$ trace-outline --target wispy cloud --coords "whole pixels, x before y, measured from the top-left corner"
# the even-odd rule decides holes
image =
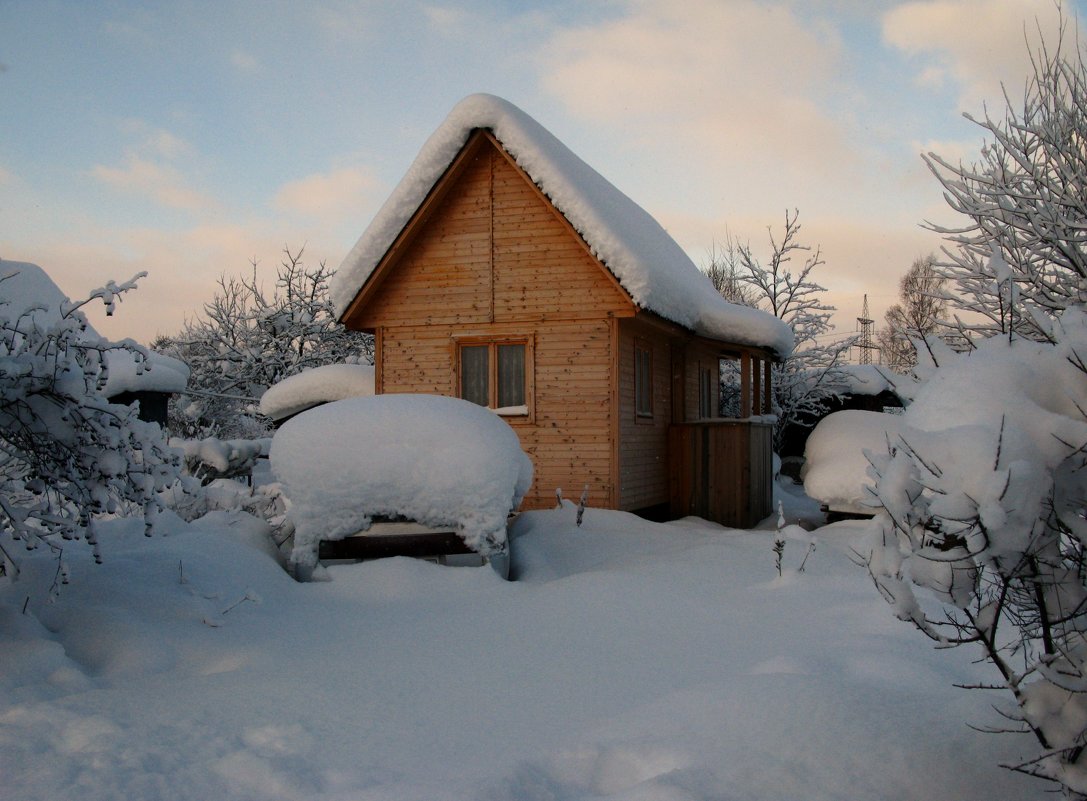
[[[286,184],[279,189],[272,202],[279,211],[328,219],[357,219],[359,212],[371,206],[380,187],[371,170],[365,167],[348,167],[325,173],[313,174]]]
[[[905,3],[887,12],[881,20],[884,42],[914,58],[917,62],[916,83],[927,87],[951,85],[957,93],[962,110],[980,113],[983,102],[1001,103],[1001,84],[1005,82],[1012,99],[1020,94],[1023,79],[1030,71],[1029,47],[1037,46],[1040,34],[1051,46],[1057,39],[1060,14],[1053,0],[924,0]]]
[[[242,72],[253,73],[260,71],[261,65],[258,59],[250,53],[245,51],[236,49],[230,55],[230,61],[232,65]]]
[[[190,187],[182,173],[174,167],[153,162],[134,154],[129,154],[121,166],[96,165],[89,171],[92,176],[105,184],[117,189],[147,197],[166,207],[191,211],[209,210],[214,204],[210,197]]]

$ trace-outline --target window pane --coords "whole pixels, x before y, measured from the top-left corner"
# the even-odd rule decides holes
[[[482,406],[488,406],[489,395],[488,345],[480,346],[465,346],[460,348],[460,365],[461,397],[467,400]]]
[[[497,404],[498,408],[521,406],[526,404],[525,393],[525,346],[521,344],[499,344],[498,349],[498,393]]]
[[[652,393],[651,354],[647,348],[637,347],[635,351],[635,378],[636,414],[643,416],[652,416]]]

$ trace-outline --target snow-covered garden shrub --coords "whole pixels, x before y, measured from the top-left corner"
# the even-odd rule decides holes
[[[332,363],[372,360],[372,336],[346,330],[338,321],[329,301],[328,282],[333,273],[323,262],[316,267],[305,266],[301,251],[294,253],[286,249],[272,291],[266,291],[257,278],[255,264],[252,277],[221,277],[215,297],[205,305],[201,317],[188,323],[179,334],[156,342],[156,349],[180,359],[192,367],[188,394],[176,397],[171,404],[170,430],[173,435],[191,439],[214,437],[225,439],[254,438],[267,434],[267,421],[258,414],[258,401],[270,386],[307,368]]]
[[[1081,51],[1069,54],[1065,40],[1052,49],[1038,48],[1021,108],[1008,101],[1005,119],[976,119],[989,138],[978,164],[956,166],[930,153],[926,160],[944,188],[946,200],[968,220],[954,228],[938,228],[952,244],[937,267],[957,291],[947,302],[971,314],[957,325],[970,352],[949,358],[946,353],[904,414],[902,430],[884,453],[870,453],[879,509],[864,556],[876,584],[898,614],[941,645],[977,644],[1016,703],[1007,713],[1013,730],[1032,733],[1041,751],[1011,768],[1058,783],[1067,798],[1087,799],[1087,545],[1087,163],[1087,71]]]
[[[170,446],[183,454],[183,469],[186,474],[197,479],[203,484],[207,484],[217,479],[234,478],[251,478],[254,467],[261,456],[267,456],[270,446],[270,438],[225,440],[210,437],[199,440],[187,440],[172,438],[169,442]]]
[[[139,510],[149,534],[163,505],[159,494],[178,477],[178,457],[167,446],[159,426],[138,420],[136,408],[109,403],[102,392],[109,378],[107,355],[112,351],[128,351],[139,369],[147,369],[147,351],[131,343],[113,343],[100,338],[89,328],[80,307],[93,300],[101,300],[111,314],[116,297],[134,288],[137,277],[120,285],[111,282],[81,302],[29,303],[6,291],[3,283],[16,278],[19,268],[9,269],[0,263],[0,517],[0,548],[9,565],[16,564],[11,545],[16,542],[31,550],[45,544],[60,553],[63,540],[86,538],[98,559],[94,520],[100,516]]]
[[[1087,395],[1087,318],[1080,311],[1065,312],[1058,345],[991,338],[937,370],[906,411],[888,452],[870,452],[878,511],[863,555],[877,586],[898,614],[941,645],[978,643],[1019,705],[1012,717],[1033,732],[1044,751],[1018,768],[1060,782],[1078,797],[1087,795],[1087,767],[1079,764],[1087,732],[1087,518],[1087,422],[1081,402]],[[1060,697],[1056,707],[1045,700]]]
[[[319,540],[335,540],[366,530],[375,518],[405,519],[436,527],[449,526],[461,536],[469,548],[486,556],[506,551],[506,522],[532,484],[532,466],[512,428],[491,410],[457,398],[420,395],[394,394],[341,400],[305,411],[285,423],[272,439],[271,467],[290,501],[286,512],[295,531],[291,561],[296,573],[305,578],[316,563]]]

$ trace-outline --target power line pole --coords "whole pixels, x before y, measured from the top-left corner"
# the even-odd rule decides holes
[[[869,315],[869,308],[867,294],[864,294],[862,316],[857,318],[860,332],[860,336],[855,346],[860,349],[859,360],[859,364],[867,365],[872,363],[872,359],[871,354],[873,350],[878,350],[878,346],[872,342],[872,331],[873,321]]]

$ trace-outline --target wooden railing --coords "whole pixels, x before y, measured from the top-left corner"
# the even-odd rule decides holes
[[[708,420],[671,425],[669,433],[670,504],[673,517],[693,515],[735,528],[750,528],[772,512],[772,424],[746,420]]]

